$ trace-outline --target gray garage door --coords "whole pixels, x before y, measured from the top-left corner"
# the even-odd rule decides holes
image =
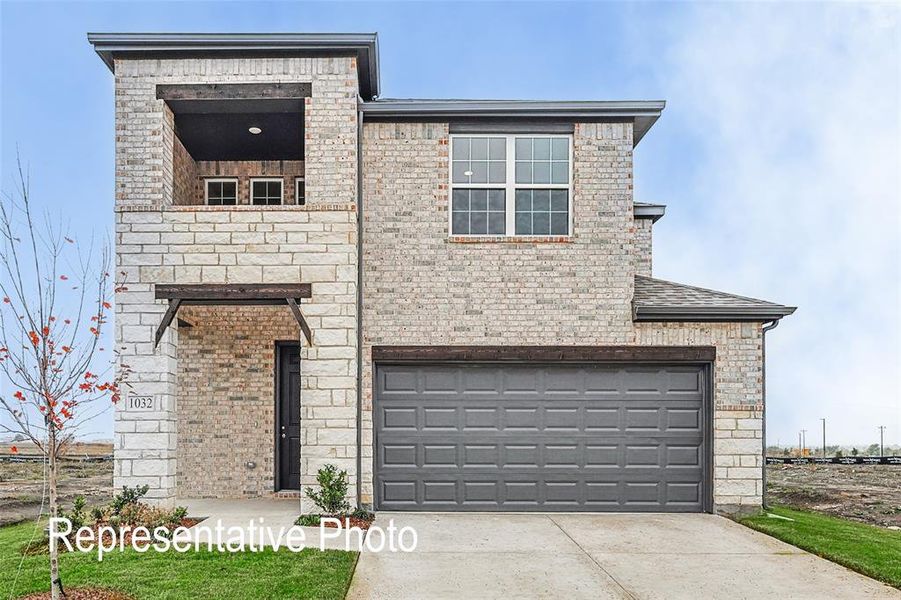
[[[700,366],[503,365],[467,363],[438,365],[377,365],[375,391],[376,507],[383,510],[562,511],[703,511],[706,497],[705,374]]]

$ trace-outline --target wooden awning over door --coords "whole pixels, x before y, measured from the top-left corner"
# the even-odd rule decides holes
[[[298,284],[156,284],[155,289],[155,299],[168,300],[169,305],[156,332],[155,343],[156,348],[181,306],[200,305],[226,305],[259,306],[286,305],[290,308],[308,344],[312,346],[312,332],[302,313],[300,306],[302,299],[309,299],[312,295],[310,283]]]

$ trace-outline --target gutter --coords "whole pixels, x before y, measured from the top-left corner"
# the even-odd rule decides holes
[[[782,317],[790,315],[795,311],[795,307],[775,305],[765,306],[729,307],[701,306],[641,306],[635,305],[633,320],[638,322],[647,321],[731,322],[763,322],[781,319]]]
[[[363,249],[363,195],[362,191],[363,147],[362,139],[363,131],[363,116],[362,103],[358,102],[357,131],[357,171],[356,175],[357,185],[357,272],[357,361],[356,444],[356,489],[357,507],[361,509],[362,487],[362,413],[363,349]]]
[[[766,451],[767,447],[766,436],[766,333],[771,330],[776,328],[779,323],[779,318],[762,327],[762,425],[762,508],[767,509],[766,494],[767,475],[766,472]]]

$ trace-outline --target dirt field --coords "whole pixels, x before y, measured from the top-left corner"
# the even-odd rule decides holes
[[[809,509],[876,525],[901,527],[901,466],[885,465],[768,465],[767,470],[768,503]]]
[[[41,504],[43,473],[42,463],[0,461],[0,526],[37,517]],[[112,495],[112,461],[93,463],[63,462],[59,487],[60,497],[65,507],[69,508],[77,495],[84,495],[89,506],[108,502]],[[81,444],[69,453],[73,456],[97,456],[111,453],[111,446],[107,444]],[[20,454],[30,454],[29,449],[20,446]]]

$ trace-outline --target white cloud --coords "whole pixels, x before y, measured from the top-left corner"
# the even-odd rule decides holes
[[[663,118],[686,135],[684,152],[691,153],[690,168],[680,173],[654,173],[653,158],[639,155],[638,200],[643,188],[664,191],[670,214],[655,228],[655,272],[657,276],[799,305],[798,311],[770,335],[768,349],[768,441],[793,442],[800,428],[817,431],[819,417],[827,417],[833,442],[856,443],[878,441],[877,425],[888,425],[887,441],[901,442],[899,261],[901,174],[901,37],[898,7],[848,4],[701,4],[660,32],[668,49],[655,69],[669,104]]]

